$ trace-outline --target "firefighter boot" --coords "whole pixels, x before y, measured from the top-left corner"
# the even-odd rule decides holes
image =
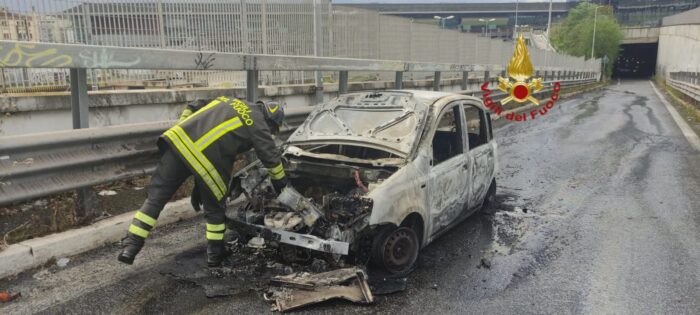
[[[207,240],[207,267],[220,267],[223,261],[230,253],[225,247],[225,244],[223,240]]]
[[[137,235],[130,233],[128,233],[126,237],[121,241],[122,245],[122,250],[118,257],[118,260],[123,263],[131,265],[133,262],[136,256],[144,245],[145,239]]]

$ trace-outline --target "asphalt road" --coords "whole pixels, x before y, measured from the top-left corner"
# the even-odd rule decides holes
[[[545,116],[523,123],[499,122],[495,131],[499,144],[498,202],[489,213],[473,216],[423,250],[418,267],[409,277],[407,291],[378,297],[374,306],[359,306],[346,302],[331,302],[306,308],[303,312],[336,314],[377,313],[441,314],[468,313],[527,313],[700,314],[700,155],[691,148],[647,81],[631,81],[560,102]],[[20,300],[0,306],[0,313],[246,313],[269,313],[269,305],[249,279],[238,279],[240,293],[218,298],[207,298],[200,285],[167,274],[181,264],[202,259],[187,259],[172,252],[201,251],[204,239],[202,222],[184,222],[173,227],[156,232],[136,265],[129,267],[115,263],[117,248],[112,246],[73,258],[66,268],[51,267],[26,273],[15,279],[0,281],[0,288],[23,292]],[[482,258],[491,268],[480,266]]]

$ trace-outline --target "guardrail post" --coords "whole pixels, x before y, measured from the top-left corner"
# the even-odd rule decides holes
[[[256,70],[246,70],[246,99],[249,104],[254,104],[257,99],[258,78],[259,72]]]
[[[344,94],[348,92],[348,71],[339,71],[339,81],[338,94]]]
[[[463,71],[462,74],[461,90],[466,90],[468,89],[469,77],[468,79],[469,73],[468,71]],[[460,37],[461,39],[461,36]]]
[[[70,68],[71,105],[73,129],[89,128],[89,107],[87,77],[87,73],[85,68]],[[76,202],[76,217],[83,218],[93,214],[93,210],[95,205],[95,196],[90,188],[83,188],[76,190],[77,199]]]
[[[82,68],[70,68],[71,90],[71,103],[72,113],[73,129],[89,128],[88,113],[88,109],[87,78],[86,69]]]
[[[440,91],[441,76],[441,72],[440,71],[436,71],[434,72],[433,89],[435,91]]]
[[[323,75],[321,71],[316,71],[315,90],[315,104],[319,104],[323,102],[324,98],[323,91],[324,91],[323,80]]]
[[[490,75],[488,70],[487,70],[485,71],[484,72],[484,81],[485,83],[490,81]]]
[[[549,78],[548,75],[549,71],[545,70],[544,69],[543,76],[543,81],[546,82],[547,82]]]
[[[396,71],[395,74],[395,81],[394,88],[397,89],[402,89],[403,87],[403,71]]]

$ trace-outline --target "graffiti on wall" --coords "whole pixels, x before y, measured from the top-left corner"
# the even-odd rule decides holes
[[[195,59],[195,65],[197,70],[206,70],[210,69],[213,65],[213,63],[215,60],[214,53],[211,53],[205,56],[204,54],[200,52]]]
[[[99,68],[103,69],[110,68],[114,68],[129,67],[137,65],[141,62],[141,58],[137,56],[131,60],[117,60],[114,52],[110,51],[106,48],[103,48],[98,51],[84,51],[80,52],[79,56],[82,60],[82,66],[85,68]]]
[[[17,43],[13,45],[0,45],[0,66],[5,67],[65,67],[71,65],[73,61],[72,56],[58,53],[57,49],[53,48],[46,49],[36,48],[36,44],[26,43]]]

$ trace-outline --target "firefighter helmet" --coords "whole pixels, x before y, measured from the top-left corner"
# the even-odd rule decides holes
[[[258,101],[257,103],[263,107],[262,109],[265,118],[268,125],[274,132],[278,132],[284,121],[285,115],[284,110],[280,102],[276,101]]]

